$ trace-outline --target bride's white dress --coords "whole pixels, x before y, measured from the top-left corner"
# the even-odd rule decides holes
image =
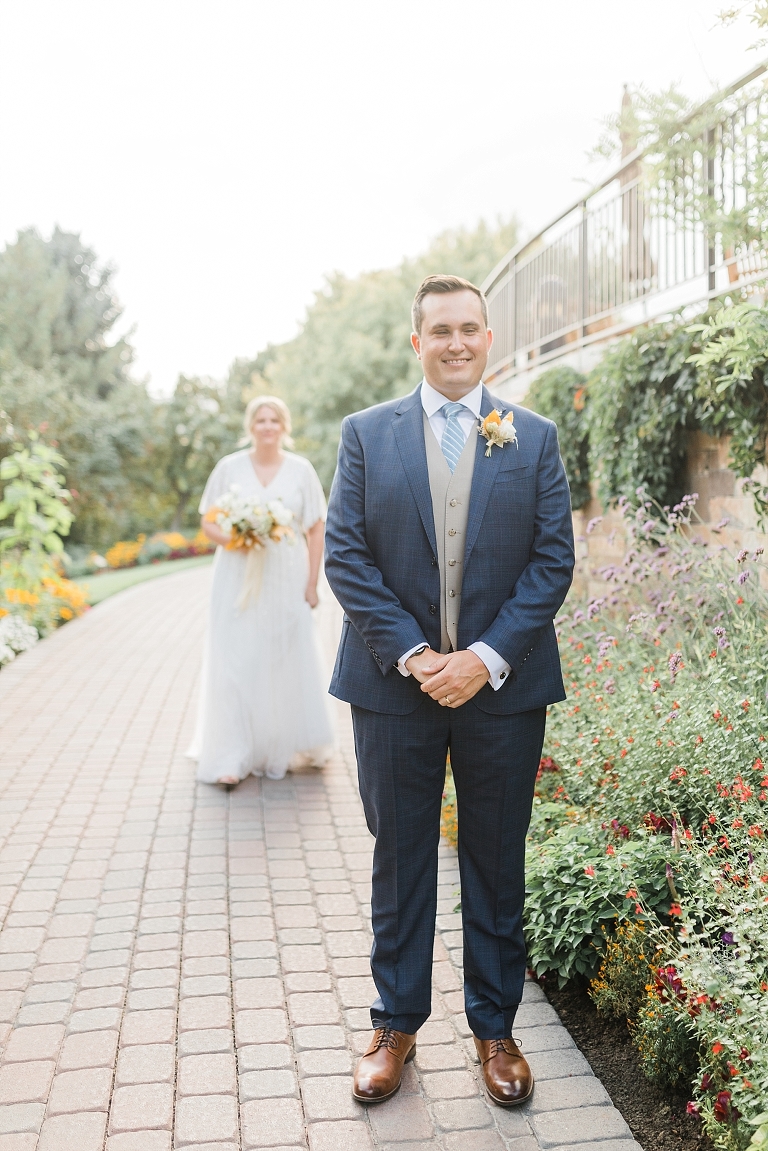
[[[218,548],[215,557],[208,633],[206,643],[196,735],[187,755],[198,760],[197,779],[211,784],[226,775],[243,779],[252,773],[281,779],[298,753],[319,761],[333,740],[321,654],[312,611],[304,596],[309,571],[307,543],[303,532],[325,517],[325,500],[320,482],[310,461],[287,452],[279,471],[267,487],[261,486],[246,449],[223,458],[215,467],[205,487],[199,510],[203,515],[234,485],[258,502],[278,499],[294,513],[295,539],[267,545],[259,594],[250,596],[245,607],[239,607],[247,559],[242,553]]]

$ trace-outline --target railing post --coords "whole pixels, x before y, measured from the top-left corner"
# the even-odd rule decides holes
[[[586,199],[581,202],[581,222],[579,232],[579,309],[580,329],[582,341],[586,336],[588,303],[588,270],[589,266],[588,253],[588,218],[587,203]]]
[[[714,152],[715,138],[715,130],[713,126],[706,131],[706,175],[707,199],[710,217],[714,205],[715,189],[715,156]],[[708,281],[708,290],[711,294],[716,288],[716,281],[714,237],[711,233],[711,226],[709,220],[705,224],[705,235]]]

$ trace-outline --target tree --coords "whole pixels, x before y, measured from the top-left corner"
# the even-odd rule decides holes
[[[82,244],[78,236],[56,229],[47,242],[33,229],[24,231],[0,255],[0,404],[13,426],[13,435],[0,436],[0,455],[8,454],[11,442],[29,430],[42,431],[68,461],[67,479],[73,494],[73,540],[97,545],[114,541],[115,536],[147,526],[147,516],[168,514],[155,491],[147,459],[153,455],[157,423],[153,405],[143,383],[136,383],[128,372],[134,354],[126,336],[116,337],[113,329],[122,312],[111,285],[113,269],[99,264],[93,251]]]
[[[220,385],[214,381],[181,375],[171,400],[162,410],[163,438],[161,470],[165,486],[173,500],[173,530],[177,530],[192,520],[196,513],[196,505],[210,472],[221,457],[235,450],[242,427],[242,409],[241,390],[236,383]]]

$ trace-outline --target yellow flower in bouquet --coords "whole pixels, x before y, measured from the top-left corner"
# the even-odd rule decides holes
[[[294,531],[291,525],[293,513],[278,500],[272,500],[262,505],[242,495],[237,485],[233,485],[218,503],[205,514],[205,521],[215,523],[231,535],[226,550],[246,552],[248,559],[239,606],[244,609],[251,598],[258,597],[261,584],[263,560],[267,544],[293,541]]]

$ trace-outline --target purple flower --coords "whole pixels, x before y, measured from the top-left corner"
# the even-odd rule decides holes
[[[727,946],[731,946],[734,942],[734,937],[733,933],[729,931],[726,931],[721,934],[721,941]]]
[[[655,526],[655,521],[648,519],[643,525],[641,530],[647,534],[651,532]]]
[[[748,553],[746,549],[743,549],[737,554],[736,559],[736,563],[742,563],[747,559]]]
[[[676,676],[684,664],[682,656],[679,652],[674,652],[669,658],[668,665],[671,679],[674,684]]]
[[[607,694],[611,695],[615,694],[616,687],[615,686],[615,680],[612,678],[607,678],[603,685],[604,690]]]
[[[586,529],[586,534],[588,535],[592,533],[599,525],[602,521],[603,516],[599,516],[591,519],[588,523]]]
[[[740,573],[737,579],[738,584],[742,586],[746,583],[750,575],[749,570],[745,570]]]

